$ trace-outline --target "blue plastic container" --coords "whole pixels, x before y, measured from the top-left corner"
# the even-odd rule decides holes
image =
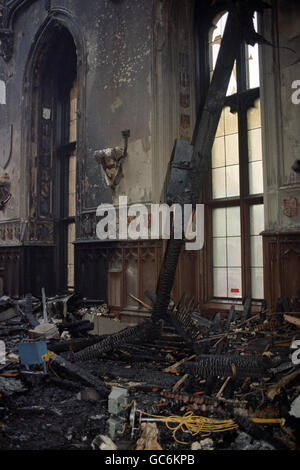
[[[21,364],[25,365],[27,371],[30,365],[39,364],[43,364],[45,374],[47,373],[46,366],[46,362],[42,358],[42,356],[48,353],[47,345],[46,341],[35,341],[31,342],[23,342],[19,343],[18,347],[20,358]]]

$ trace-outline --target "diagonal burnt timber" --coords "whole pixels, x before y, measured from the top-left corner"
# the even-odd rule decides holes
[[[252,18],[255,10],[265,8],[264,2],[257,0],[245,0],[245,2],[230,2],[229,13],[215,68],[200,119],[195,128],[193,146],[178,138],[176,142],[167,197],[168,204],[191,204],[195,207],[198,201],[201,190],[206,177],[211,158],[211,152],[215,136],[234,64],[238,54],[239,47],[243,39],[254,44],[258,39],[255,35]],[[159,279],[151,319],[154,331],[159,332],[160,319],[167,319],[167,312],[179,257],[184,240],[184,223],[182,223],[182,238],[176,238],[173,229],[167,245],[162,268]],[[95,357],[111,350],[135,337],[139,337],[140,324],[128,331],[124,330],[114,335],[104,343],[94,345],[74,355],[74,360],[84,360],[88,357]],[[146,328],[142,321],[141,330]],[[150,327],[149,333],[154,334]]]
[[[168,203],[187,204],[195,205],[198,201],[201,190],[206,177],[211,157],[211,152],[216,132],[235,60],[243,37],[240,22],[242,15],[241,7],[235,5],[229,13],[214,73],[208,91],[206,99],[199,122],[195,129],[193,147],[185,142],[177,139],[174,157],[175,166],[172,165],[171,176],[168,192]],[[163,266],[158,283],[155,302],[152,313],[153,322],[165,317],[170,299],[170,295],[173,284],[179,257],[184,239],[183,235],[181,239],[175,239],[173,232],[167,246]],[[180,159],[184,170],[183,179],[188,179],[188,185],[182,189],[176,194],[174,190],[174,178],[178,172]],[[184,147],[186,151],[186,159],[182,157]],[[185,177],[188,171],[189,176]]]
[[[137,325],[136,326],[128,327],[117,333],[110,335],[100,342],[87,347],[82,350],[75,353],[72,358],[75,361],[93,360],[101,356],[102,354],[107,353],[127,343],[144,342],[145,340],[157,337],[160,331],[160,326],[158,323],[154,326],[151,320],[146,319]]]

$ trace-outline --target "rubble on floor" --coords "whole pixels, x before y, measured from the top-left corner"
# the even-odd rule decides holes
[[[139,326],[131,326],[112,334],[93,334],[93,315],[108,316],[107,305],[88,305],[75,295],[49,299],[45,302],[29,295],[22,299],[0,298],[0,339],[5,345],[5,360],[0,361],[0,449],[52,449],[105,450],[109,449],[192,450],[245,450],[300,449],[300,418],[299,414],[300,366],[296,349],[291,348],[300,341],[299,312],[282,311],[270,313],[263,308],[252,312],[251,299],[244,303],[244,308],[239,311],[232,307],[227,314],[206,315],[193,300],[184,298],[178,305],[170,305],[167,320],[152,325],[150,317]],[[34,344],[34,349],[25,353],[21,344]]]

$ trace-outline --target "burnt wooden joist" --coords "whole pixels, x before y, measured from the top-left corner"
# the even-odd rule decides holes
[[[130,381],[140,382],[144,382],[156,387],[169,388],[175,385],[178,380],[179,376],[172,374],[159,371],[142,368],[133,366],[129,368],[121,367],[112,363],[101,363],[94,368],[95,373],[99,376],[103,378],[104,377],[121,378]]]
[[[272,373],[268,372],[272,365],[271,361],[267,357],[250,356],[228,355],[202,355],[197,357],[197,361],[193,362],[188,362],[183,365],[180,370],[186,373],[189,373],[198,377],[212,377],[219,376],[226,377],[230,376],[245,377],[266,377]]]
[[[160,331],[160,325],[154,323],[150,320],[147,319],[136,326],[126,328],[119,332],[111,335],[107,337],[102,341],[86,348],[79,352],[75,353],[73,357],[74,361],[82,361],[95,359],[102,356],[102,354],[107,353],[124,344],[132,342],[143,343],[145,340],[157,337]]]
[[[103,381],[89,372],[83,368],[66,360],[66,359],[56,354],[51,359],[51,366],[60,370],[64,373],[73,378],[86,385],[90,386],[94,388],[103,396],[108,396],[110,392],[109,388],[105,385]]]

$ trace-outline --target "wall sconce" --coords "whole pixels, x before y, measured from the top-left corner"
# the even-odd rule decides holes
[[[103,175],[107,185],[113,190],[119,183],[123,175],[122,168],[124,159],[127,155],[128,141],[129,136],[130,138],[130,130],[125,130],[121,132],[124,139],[124,147],[120,147],[108,148],[102,150],[98,150],[94,152],[94,157],[96,161],[100,164]]]

